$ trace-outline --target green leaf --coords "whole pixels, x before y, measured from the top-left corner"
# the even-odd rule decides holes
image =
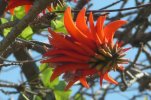
[[[19,36],[21,38],[28,40],[32,39],[33,31],[31,27],[29,26],[27,26],[22,32]],[[13,28],[5,28],[3,31],[3,35],[6,37],[11,30]],[[1,18],[1,23],[3,24],[8,22],[8,20],[4,18]]]
[[[56,20],[52,20],[51,22],[51,26],[55,32],[60,32],[66,34],[67,34],[66,27],[65,29],[64,22],[64,14],[60,13],[61,14],[57,14],[57,16]],[[67,6],[66,5],[62,7],[61,6],[57,6],[54,10],[55,11],[56,10],[57,11],[61,10],[65,10]]]
[[[42,72],[40,76],[42,80],[45,87],[53,89],[56,99],[57,100],[68,100],[71,93],[71,91],[70,90],[66,91],[64,89],[66,85],[64,81],[59,81],[59,78],[55,79],[54,81],[50,82],[50,78],[53,72],[53,69],[51,68],[50,67],[48,64],[42,64],[40,67],[40,71]]]
[[[42,100],[42,98],[36,95],[34,95],[33,100]]]
[[[27,40],[31,40],[32,39],[33,31],[31,27],[29,26],[25,28],[22,32],[19,37],[20,37]]]
[[[20,7],[16,7],[14,11],[14,15],[19,19],[22,19],[25,15],[25,11],[23,6],[18,6]]]
[[[40,75],[43,82],[45,86],[49,88],[54,89],[57,84],[59,83],[59,79],[57,77],[54,81],[50,82],[50,78],[52,74],[53,70],[52,72],[52,68],[50,68],[48,64],[42,64],[40,67],[40,71],[42,71],[41,75]]]
[[[85,98],[79,93],[77,94],[76,95],[74,99],[75,100],[85,100]]]
[[[42,64],[40,67],[40,71],[42,72],[40,76],[42,80],[45,87],[53,89],[56,99],[57,100],[68,100],[71,93],[71,91],[70,90],[66,91],[64,89],[66,85],[64,81],[59,81],[59,78],[55,79],[54,81],[50,82],[50,78],[53,72],[53,69],[51,68],[50,67],[48,64]]]
[[[144,100],[148,100],[148,96],[146,96],[145,95]]]
[[[3,34],[5,38],[7,35],[11,30],[11,28],[6,28],[3,30]],[[1,23],[3,24],[8,22],[8,20],[4,18],[1,18]]]
[[[51,25],[54,31],[56,32],[67,33],[66,29],[65,28],[64,24],[62,20],[54,20],[56,21],[51,21]]]
[[[59,81],[59,82],[55,87],[56,90],[60,90],[64,91],[65,85],[66,87],[66,83],[63,81]]]
[[[55,92],[54,90],[56,100],[69,100],[69,97],[71,93],[71,91],[62,91],[56,90]]]

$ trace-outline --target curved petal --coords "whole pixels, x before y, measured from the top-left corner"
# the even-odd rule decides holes
[[[82,31],[88,38],[92,39],[93,38],[91,33],[90,32],[88,27],[86,23],[86,20],[85,16],[86,8],[83,8],[78,14],[76,20],[76,25],[80,31]]]
[[[121,70],[119,71],[124,71],[125,68],[123,66],[118,66],[117,69]]]
[[[93,48],[94,47],[92,41],[89,40],[91,39],[88,39],[86,35],[81,32],[75,25],[72,19],[71,15],[71,11],[70,7],[68,7],[65,12],[64,15],[64,23],[66,28],[69,33],[73,38],[81,43],[82,43],[88,46],[89,47]]]
[[[113,84],[117,85],[119,83],[117,82],[112,78],[110,77],[108,73],[107,72],[104,76],[104,79],[108,81]]]
[[[25,13],[27,14],[31,8],[32,5],[25,5]]]
[[[12,15],[14,15],[14,8],[10,9],[9,10]]]
[[[89,65],[87,64],[69,64],[65,65],[59,66],[56,68],[55,69],[50,79],[50,81],[52,81],[57,77],[62,74],[69,71],[74,71],[78,69],[87,69]]]
[[[132,48],[133,47],[127,47],[129,48],[125,48],[121,51],[125,52]]]
[[[100,74],[100,86],[102,86],[103,79],[105,74],[100,73],[99,76]]]
[[[53,49],[55,50],[51,50],[45,53],[43,56],[49,56],[58,55],[62,54],[73,58],[78,59],[82,61],[89,61],[90,57],[82,55],[79,54],[70,50],[71,51],[65,50]]]
[[[49,12],[52,12],[53,11],[53,7],[52,6],[48,6],[47,8]]]
[[[92,56],[96,53],[94,52],[96,49],[94,49],[94,51],[92,49],[87,47],[87,46],[80,44],[82,43],[76,42],[74,43],[76,44],[81,48],[88,54],[86,55]],[[95,45],[94,44],[94,46],[95,46]]]
[[[101,40],[102,43],[106,42],[105,41],[104,33],[103,28],[104,22],[106,18],[105,14],[104,16],[100,16],[97,21],[96,26],[96,30],[100,40]]]
[[[96,32],[95,25],[94,24],[93,15],[91,11],[89,17],[89,22],[92,35],[93,35],[94,40],[98,46],[99,45],[102,44],[102,43],[97,33]]]
[[[14,8],[19,6],[28,5],[32,5],[33,3],[33,1],[31,0],[20,0],[22,1],[18,0],[10,0],[6,9],[6,11]]]
[[[89,17],[89,22],[91,30],[91,31],[94,35],[96,33],[94,24],[93,15],[91,11]]]
[[[51,58],[41,61],[41,63],[86,63],[88,61],[85,62],[78,59],[72,58],[68,56],[58,56],[60,57],[55,57]]]
[[[82,75],[85,76],[96,74],[98,72],[94,69],[87,69],[83,71],[82,70]]]
[[[123,25],[127,23],[127,21],[119,20],[112,22],[105,26],[104,29],[105,36],[109,42],[113,41],[113,39],[115,31]]]
[[[74,80],[69,82],[67,86],[65,87],[65,91],[66,91],[77,81],[79,80],[77,79]]]
[[[80,77],[80,81],[83,86],[87,88],[89,88],[89,86],[86,80],[86,77],[82,77],[81,79]]]
[[[80,53],[80,54],[84,54],[87,55],[83,49],[79,48],[80,47],[76,45],[70,41],[66,39],[62,36],[54,32],[49,28],[48,29],[48,30],[52,36],[54,38],[50,38],[49,36],[50,44],[51,44],[56,48],[58,48],[68,50],[66,49],[71,50],[73,50]]]

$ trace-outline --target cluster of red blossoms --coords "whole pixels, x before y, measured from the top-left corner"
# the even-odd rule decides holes
[[[52,81],[53,80],[62,74],[64,74],[63,77],[68,83],[68,84],[65,89],[66,90],[70,88],[75,82],[80,81],[82,85],[88,88],[89,86],[86,80],[88,78],[87,77],[98,74],[100,77],[100,83],[102,86],[102,80],[104,79],[114,84],[118,84],[115,80],[110,77],[108,73],[112,70],[124,70],[124,68],[120,65],[123,64],[128,63],[128,60],[123,58],[123,56],[126,56],[124,52],[128,50],[130,48],[125,48],[125,49],[121,47],[121,43],[113,43],[113,39],[115,31],[120,27],[128,22],[122,20],[118,20],[110,23],[105,26],[104,27],[104,22],[106,18],[106,16],[100,16],[97,20],[96,25],[94,24],[93,15],[91,12],[88,18],[90,29],[86,23],[86,21],[85,14],[86,10],[85,8],[80,11],[76,19],[76,22],[73,22],[71,15],[71,10],[69,6],[65,11],[64,16],[64,24],[69,34],[70,35],[64,35],[60,33],[53,32],[49,27],[48,31],[50,32],[49,39],[50,43],[52,46],[52,48],[46,52],[43,56],[47,58],[48,59],[43,60],[42,63],[49,63],[53,64],[54,71],[52,75],[50,80]]]
[[[14,11],[15,7],[22,6],[26,7],[25,8],[25,12],[28,13],[28,12],[32,6],[34,2],[34,0],[8,0],[7,3],[8,1],[8,5],[6,9],[4,10],[8,11],[9,10],[11,14],[14,14]],[[49,6],[46,8],[50,11],[53,9],[51,8],[53,7]]]
[[[51,81],[62,74],[64,74],[63,78],[68,82],[68,84],[65,89],[66,90],[70,88],[76,81],[80,81],[82,85],[88,88],[89,86],[86,80],[87,77],[97,74],[100,76],[100,83],[102,86],[102,80],[104,79],[114,84],[119,84],[108,75],[109,71],[118,69],[119,70],[124,70],[124,68],[120,65],[123,64],[128,63],[128,60],[123,58],[125,55],[125,51],[129,50],[129,48],[125,48],[125,49],[121,47],[121,43],[113,43],[113,39],[115,31],[120,27],[125,24],[126,24],[126,21],[119,20],[112,22],[105,26],[104,27],[104,22],[106,18],[106,16],[100,16],[97,21],[95,26],[94,24],[93,17],[92,13],[90,13],[89,18],[89,23],[90,29],[86,23],[85,13],[86,9],[82,9],[79,13],[77,17],[76,22],[74,23],[71,16],[71,9],[68,7],[64,15],[64,23],[69,35],[64,35],[60,33],[56,33],[49,28],[48,30],[50,33],[49,37],[50,43],[53,47],[44,54],[44,56],[48,58],[47,59],[42,61],[42,63],[52,63],[54,68],[54,71],[51,77]],[[14,10],[15,7],[20,6],[25,6],[25,9],[26,13],[27,13],[33,4],[34,0],[9,0],[8,3],[6,10],[10,10],[11,14],[13,14]],[[51,5],[46,8],[50,11],[51,11]]]

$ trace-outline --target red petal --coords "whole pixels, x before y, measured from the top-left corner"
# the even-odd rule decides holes
[[[65,50],[60,50],[56,49],[58,50],[51,50],[44,54],[43,56],[50,56],[62,54],[67,56],[72,57],[76,59],[78,59],[84,61],[89,61],[90,58],[88,56],[84,56],[70,50],[71,51]]]
[[[120,71],[124,71],[125,68],[123,66],[120,66],[116,68],[120,70]]]
[[[90,69],[82,71],[82,75],[84,76],[93,75],[97,73],[98,72],[94,69]]]
[[[99,47],[102,43],[102,41],[98,35],[97,33],[96,36],[96,42]]]
[[[41,63],[68,63],[66,62],[71,63],[87,63],[82,61],[81,60],[72,58],[67,56],[58,56],[60,57],[55,57],[51,58],[41,61]]]
[[[100,74],[100,86],[102,86],[103,79],[105,74],[100,73],[99,76]]]
[[[50,6],[49,6],[46,8],[50,11],[48,12],[52,12],[53,10],[54,9]]]
[[[127,21],[119,20],[112,22],[105,26],[104,30],[105,36],[109,42],[113,41],[113,39],[115,31],[123,25],[127,23]]]
[[[130,49],[132,48],[130,46],[129,48],[125,48],[121,51],[125,52],[129,50]]]
[[[19,6],[26,5],[32,5],[33,3],[33,1],[31,0],[20,0],[22,1],[18,0],[10,0],[6,9],[6,11],[14,8]]]
[[[118,43],[118,47],[120,47],[125,43],[122,41],[118,42],[116,43]]]
[[[85,15],[86,10],[84,7],[78,14],[77,18],[76,19],[76,25],[88,38],[93,39],[93,37],[89,30],[88,25],[87,27]]]
[[[96,33],[94,23],[93,16],[92,12],[90,12],[89,19],[89,21],[91,32],[93,35],[93,36],[95,40],[94,34]]]
[[[14,8],[10,9],[9,10],[12,15],[14,15]]]
[[[32,5],[25,5],[25,13],[27,14],[31,8]]]
[[[49,28],[48,27],[48,31],[51,33],[52,37],[53,38],[49,38],[50,40],[50,45],[51,43],[54,47],[67,50],[68,49],[69,50],[73,50],[82,54],[83,54],[87,55],[83,49],[79,48],[80,47],[74,44],[70,41],[66,39],[62,36],[54,32]]]
[[[110,77],[108,73],[107,72],[104,76],[104,79],[108,81],[113,84],[117,84],[116,85],[119,83],[114,80],[114,79]]]
[[[96,32],[94,23],[93,16],[92,12],[90,12],[89,19],[89,21],[91,32],[93,36],[94,41],[98,44],[100,44],[100,43],[96,35]]]
[[[106,42],[105,41],[104,33],[103,29],[103,25],[106,18],[106,16],[100,16],[97,21],[96,27],[97,33],[102,43]]]
[[[79,45],[80,49],[81,47],[86,53],[87,51],[87,55],[92,56],[96,53],[93,51],[93,50],[82,44],[77,42],[76,44]],[[94,48],[94,50],[95,50],[95,49]]]
[[[77,81],[79,80],[77,79],[74,80],[69,82],[67,86],[65,87],[65,91],[66,91]]]
[[[55,69],[52,75],[50,80],[52,81],[53,80],[57,77],[63,73],[70,71],[74,71],[78,69],[86,69],[90,66],[87,64],[66,64],[68,65],[59,66],[56,68]]]
[[[94,47],[92,41],[89,40],[86,35],[81,32],[75,25],[72,19],[71,15],[71,11],[70,7],[68,7],[65,12],[64,15],[64,23],[67,30],[72,37],[76,40],[88,46],[89,47],[93,48]]]
[[[89,86],[87,82],[85,77],[81,77],[83,78],[80,78],[80,81],[83,86],[87,88],[89,88]]]

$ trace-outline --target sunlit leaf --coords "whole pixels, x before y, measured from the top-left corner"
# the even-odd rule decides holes
[[[74,100],[87,100],[83,97],[85,96],[83,96],[79,93],[78,92],[75,96]]]
[[[64,89],[66,85],[64,81],[59,81],[59,78],[55,79],[54,81],[50,82],[50,78],[53,72],[53,69],[48,66],[50,65],[46,64],[42,64],[40,67],[40,71],[42,71],[40,76],[43,82],[44,86],[48,88],[53,89],[56,99],[57,100],[68,100],[71,93],[71,91],[70,90],[66,91],[64,91]]]
[[[22,19],[25,15],[25,11],[23,6],[18,6],[20,7],[16,7],[14,11],[15,16],[19,19]]]
[[[69,100],[69,97],[71,93],[71,91],[62,91],[56,90],[55,92],[54,90],[56,100]]]
[[[31,40],[32,39],[33,31],[31,27],[29,26],[25,28],[20,35],[20,37],[27,40]]]
[[[3,31],[3,35],[6,37],[9,32],[10,32],[11,28],[5,28]],[[3,24],[8,22],[8,20],[4,18],[1,18],[1,23]]]
[[[34,95],[33,100],[42,100],[42,98],[36,95]]]
[[[51,77],[53,70],[52,72],[52,68],[50,68],[48,64],[42,64],[40,67],[41,72],[42,71],[41,75],[40,75],[43,82],[45,86],[49,88],[54,89],[55,86],[59,83],[59,79],[58,78],[51,82],[50,81],[50,75]]]
[[[53,22],[52,20],[51,25],[55,32],[67,33],[66,29],[65,29],[63,21],[57,20],[54,21]]]

